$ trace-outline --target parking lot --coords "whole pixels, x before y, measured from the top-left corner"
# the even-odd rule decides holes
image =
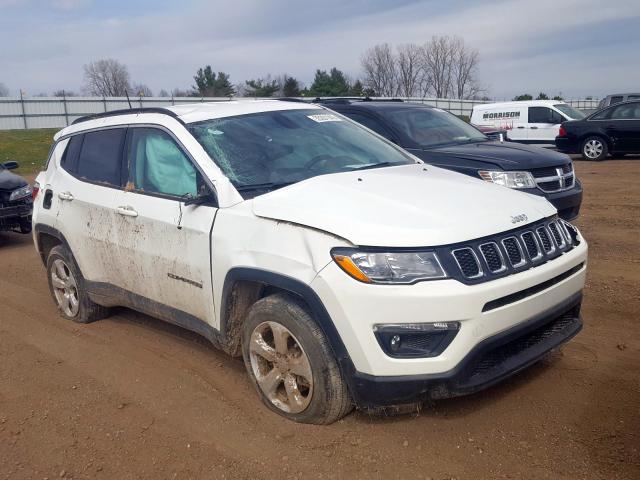
[[[576,160],[575,167],[586,192],[578,225],[590,244],[589,271],[583,306],[584,330],[564,349],[512,379],[477,395],[435,403],[416,415],[388,418],[357,412],[327,427],[296,424],[267,411],[251,389],[241,360],[228,358],[196,335],[122,308],[108,319],[84,326],[59,319],[47,286],[45,272],[28,235],[0,234],[0,395],[0,478],[433,478],[640,479],[640,291],[640,158],[590,163]]]

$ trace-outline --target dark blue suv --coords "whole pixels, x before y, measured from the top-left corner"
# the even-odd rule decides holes
[[[317,102],[365,126],[402,147],[429,164],[463,173],[525,192],[545,197],[556,207],[562,219],[571,220],[578,216],[582,198],[582,187],[574,172],[571,159],[564,154],[538,147],[508,142],[493,141],[474,127],[444,110],[425,105],[396,101],[377,101],[365,99],[316,99]]]

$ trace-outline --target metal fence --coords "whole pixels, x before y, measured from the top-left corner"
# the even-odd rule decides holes
[[[124,97],[41,97],[17,98],[1,97],[0,102],[0,130],[17,129],[60,128],[65,127],[81,116],[128,108],[130,102]],[[173,105],[200,102],[226,102],[231,100],[254,101],[260,99],[250,98],[191,97],[135,97],[130,100],[132,107],[165,107]],[[490,101],[426,98],[406,98],[407,101],[426,104],[447,110],[454,114],[470,116],[473,107]],[[586,99],[580,100],[567,100],[566,102],[577,108],[588,110],[597,109],[598,100]]]

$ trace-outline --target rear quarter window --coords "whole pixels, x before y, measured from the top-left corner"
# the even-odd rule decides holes
[[[77,169],[77,162],[80,151],[82,145],[83,135],[76,135],[71,137],[68,142],[59,164],[67,171],[75,174]]]
[[[121,168],[123,148],[127,129],[120,128],[84,133],[77,161],[77,165],[73,171],[79,178],[91,182],[115,186],[122,186]]]

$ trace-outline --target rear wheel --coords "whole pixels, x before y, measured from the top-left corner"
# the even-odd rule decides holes
[[[583,157],[587,160],[598,161],[605,159],[608,153],[608,147],[605,140],[603,138],[596,136],[592,136],[587,138],[583,141],[581,152]]]
[[[326,338],[302,303],[293,297],[282,294],[275,294],[260,300],[252,306],[243,327],[243,356],[250,379],[265,405],[282,416],[301,423],[328,424],[340,419],[352,409],[352,403],[346,386]]]
[[[84,280],[78,269],[71,253],[61,245],[52,248],[47,259],[47,273],[50,290],[59,312],[63,318],[79,323],[87,323],[104,318],[108,315],[109,310],[105,307],[95,304],[89,297],[84,287]]]

